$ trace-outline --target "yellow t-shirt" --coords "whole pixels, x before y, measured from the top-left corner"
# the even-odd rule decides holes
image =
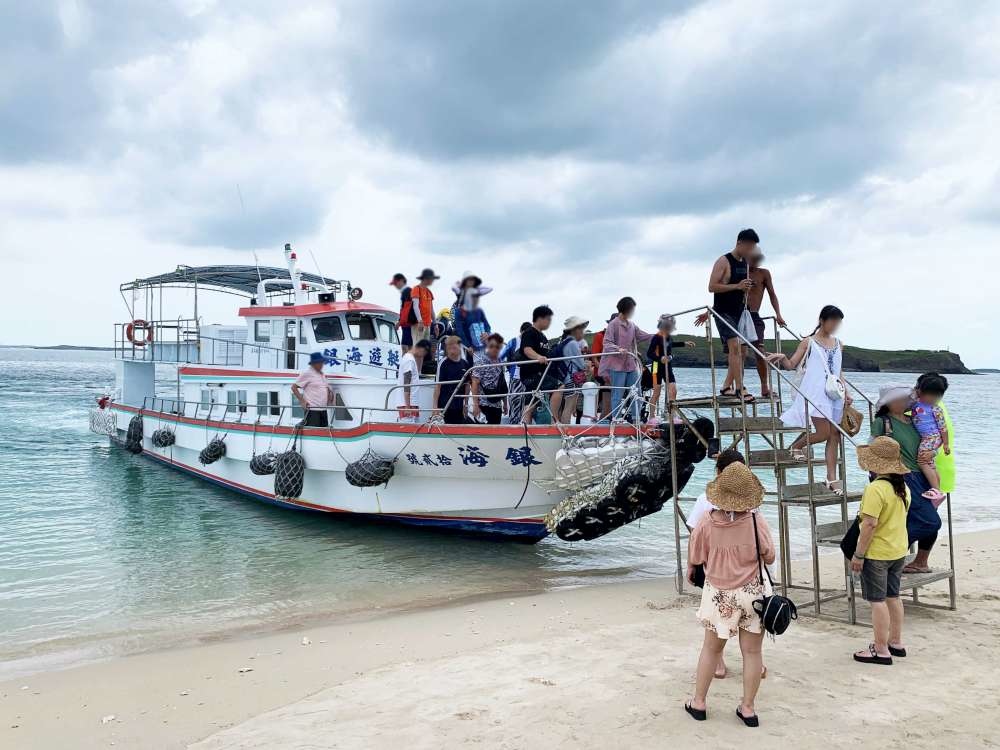
[[[864,490],[859,513],[879,519],[872,539],[865,553],[865,557],[876,560],[898,560],[908,553],[908,537],[906,525],[907,512],[910,501],[910,494],[907,488],[905,504],[895,492],[890,483],[886,480],[876,479]]]

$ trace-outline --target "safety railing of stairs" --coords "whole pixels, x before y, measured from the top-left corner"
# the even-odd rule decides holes
[[[775,475],[777,504],[781,589],[786,596],[791,589],[811,592],[811,601],[802,604],[812,607],[818,616],[823,616],[822,604],[846,598],[847,607],[846,622],[857,622],[854,580],[848,565],[844,562],[844,591],[823,589],[820,566],[820,547],[835,546],[848,527],[850,516],[849,503],[860,500],[861,492],[849,492],[846,446],[855,442],[838,424],[832,426],[840,437],[837,460],[841,476],[841,493],[833,492],[815,481],[813,449],[807,442],[804,462],[793,459],[784,439],[790,434],[809,435],[809,428],[787,427],[781,422],[784,385],[803,397],[805,411],[805,424],[809,425],[810,400],[785,373],[766,359],[766,354],[707,306],[675,313],[675,317],[698,312],[704,317],[712,389],[710,397],[670,400],[668,391],[664,414],[670,430],[671,446],[675,445],[675,417],[693,429],[693,422],[683,410],[711,407],[721,448],[724,435],[734,436],[730,448],[742,444],[750,468],[771,468]],[[728,327],[744,347],[767,363],[769,399],[748,403],[741,397],[723,398],[718,388],[712,328],[713,319]],[[807,585],[794,583],[792,577],[792,546],[789,510],[803,507],[809,514],[812,579]],[[673,488],[676,573],[676,585],[679,592],[683,591],[686,569],[681,543],[688,537],[686,519],[680,502],[694,499],[681,497],[675,482]],[[907,588],[912,588],[914,602],[920,604],[917,587],[948,578],[950,586],[951,609],[955,609],[955,587],[950,496],[947,509],[950,563],[948,571],[920,576],[908,576]],[[835,507],[840,510],[840,519],[833,523],[819,524],[818,509]],[[771,317],[776,352],[782,352],[780,330],[787,330],[795,339],[800,338]],[[870,418],[874,417],[874,404],[857,386],[844,377],[845,385],[866,401]],[[788,471],[806,469],[806,484],[793,484],[788,481]],[[750,439],[755,436],[762,438],[769,448],[755,451]],[[675,452],[672,448],[671,457],[676,476]],[[769,413],[762,414],[761,405],[769,405]]]

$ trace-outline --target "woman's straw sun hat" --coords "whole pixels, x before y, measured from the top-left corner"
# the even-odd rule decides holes
[[[878,436],[868,445],[857,447],[858,462],[861,468],[878,475],[891,474],[907,474],[911,471],[900,460],[900,446],[898,442],[887,436]]]
[[[744,463],[732,463],[717,478],[707,484],[706,493],[708,500],[717,508],[724,511],[739,512],[749,511],[759,507],[762,502],[764,494],[764,487],[758,478]]]

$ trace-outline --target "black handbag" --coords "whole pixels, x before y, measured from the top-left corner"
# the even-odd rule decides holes
[[[690,581],[695,588],[704,588],[705,580],[706,580],[704,564],[693,565]]]
[[[797,609],[795,603],[786,597],[772,593],[772,594],[754,602],[754,609],[761,618],[762,625],[766,632],[774,636],[783,634],[788,628],[793,620],[797,620]],[[769,571],[763,563],[760,548],[756,520],[756,516],[751,512],[759,571],[759,577],[762,588],[764,587],[764,577],[765,571],[773,592],[774,584]]]
[[[857,516],[849,527],[839,545],[843,554],[848,560],[852,559],[856,551],[860,533],[860,516]]]

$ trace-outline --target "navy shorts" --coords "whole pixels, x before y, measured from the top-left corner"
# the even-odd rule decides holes
[[[869,602],[881,602],[888,598],[895,598],[899,597],[901,576],[906,557],[895,560],[879,560],[865,559],[860,577],[863,598]]]
[[[401,332],[401,338],[400,342],[402,346],[407,346],[412,347],[414,343],[412,337],[412,330],[410,326],[404,326],[400,328]]]

